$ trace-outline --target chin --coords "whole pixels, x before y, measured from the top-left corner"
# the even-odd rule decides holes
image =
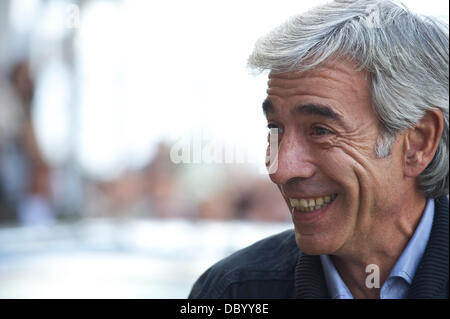
[[[308,235],[302,235],[296,232],[295,233],[295,237],[297,245],[302,252],[308,255],[316,255],[331,254],[338,249],[335,246],[336,242],[320,239],[322,238],[316,238],[320,236]]]

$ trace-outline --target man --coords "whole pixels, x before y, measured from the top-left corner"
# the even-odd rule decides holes
[[[294,229],[265,239],[222,260],[205,272],[194,285],[189,298],[448,298],[448,184],[448,56],[448,26],[435,19],[416,15],[392,1],[346,1],[342,0],[318,7],[302,15],[293,18],[258,41],[249,60],[249,65],[259,70],[270,70],[267,95],[262,107],[274,138],[278,138],[277,162],[271,162],[270,178],[279,188],[291,212]]]

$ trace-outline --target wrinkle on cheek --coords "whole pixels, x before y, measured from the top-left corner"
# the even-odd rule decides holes
[[[322,143],[322,146],[327,149],[334,148],[342,149],[349,157],[354,158],[353,154],[357,158],[361,158],[361,162],[365,162],[364,157],[374,156],[375,154],[374,149],[369,145],[371,144],[367,138],[356,137],[356,134],[352,133],[338,133],[338,134],[330,138]]]
[[[354,143],[350,143],[344,139],[340,138],[336,138],[333,146],[341,149],[351,159],[352,163],[352,168],[357,175],[361,183],[361,187],[368,187],[372,188],[382,185],[377,180],[377,174],[375,174],[377,167],[373,166],[373,161],[369,160],[370,156],[374,156],[374,153],[371,147],[356,147]]]
[[[357,219],[358,229],[368,231],[374,217],[371,213],[373,211],[382,211],[376,208],[379,204],[373,194],[379,193],[382,188],[382,184],[378,178],[379,174],[375,174],[378,168],[374,166],[374,162],[366,159],[368,159],[366,154],[362,153],[352,145],[342,140],[337,144],[340,149],[351,158],[352,163],[351,166],[357,180],[359,192],[358,197],[358,212]]]
[[[340,133],[339,137],[343,143],[347,143],[352,148],[361,152],[365,151],[364,152],[366,156],[370,156],[374,155],[374,136],[378,136],[378,129],[376,121],[362,121],[354,119],[354,123],[359,123],[359,125],[353,127],[344,132]]]
[[[376,138],[373,137],[378,135],[377,122],[370,121],[358,126],[352,130],[345,132],[338,136],[336,136],[335,142],[342,150],[346,154],[352,159],[354,163],[353,168],[360,178],[364,187],[371,187],[371,188],[380,186],[382,184],[378,180],[379,173],[376,172],[379,168],[375,165],[379,160],[376,156],[375,150],[376,144]]]

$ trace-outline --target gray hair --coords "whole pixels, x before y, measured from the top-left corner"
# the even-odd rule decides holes
[[[259,71],[270,70],[275,73],[294,71],[304,71],[314,68],[331,59],[340,59],[345,58],[357,62],[361,69],[367,70],[371,76],[372,103],[381,124],[381,131],[378,137],[375,151],[378,157],[385,157],[391,154],[393,143],[398,132],[412,127],[422,119],[428,110],[437,109],[442,111],[444,118],[444,129],[436,152],[433,159],[419,177],[420,186],[426,196],[435,198],[449,193],[449,150],[448,146],[449,116],[449,42],[448,23],[435,18],[411,13],[404,5],[390,0],[336,0],[336,1],[317,7],[303,14],[291,18],[264,37],[258,40],[248,62],[250,67]]]

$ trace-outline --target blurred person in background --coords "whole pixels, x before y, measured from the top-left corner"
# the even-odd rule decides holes
[[[184,189],[180,182],[180,170],[175,164],[171,162],[169,157],[170,149],[166,143],[160,142],[154,156],[144,170],[144,193],[146,197],[149,212],[151,216],[163,218],[185,218],[193,217],[195,213],[192,206],[188,199],[188,189]]]
[[[318,7],[291,19],[258,41],[249,59],[249,65],[259,70],[270,70],[267,97],[262,106],[270,127],[278,140],[277,162],[268,163],[270,178],[278,186],[292,216],[294,229],[267,238],[237,252],[213,265],[194,283],[189,298],[297,298],[342,299],[361,298],[392,299],[415,298],[448,298],[449,248],[448,173],[449,169],[448,130],[449,41],[448,24],[431,17],[417,15],[392,0],[339,0]]]
[[[2,81],[2,97],[0,128],[1,133],[0,144],[0,184],[6,213],[1,218],[11,221],[17,221],[24,225],[53,223],[56,216],[51,204],[52,199],[51,182],[51,169],[43,157],[36,139],[32,118],[32,106],[34,90],[34,84],[27,60],[22,60],[13,65],[8,81]]]
[[[196,213],[193,202],[188,200],[189,190],[180,183],[180,172],[169,158],[169,147],[162,141],[158,146],[156,152],[143,169],[125,171],[119,176],[107,181],[91,180],[85,207],[85,215],[90,217],[147,218],[190,218],[195,217]]]
[[[239,193],[234,203],[235,204],[237,217],[241,219],[270,222],[282,222],[288,220],[289,216],[285,209],[285,203],[274,185],[269,183],[264,179],[256,179],[247,186],[246,191]]]

